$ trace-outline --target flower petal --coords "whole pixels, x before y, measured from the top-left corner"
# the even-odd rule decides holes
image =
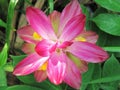
[[[14,70],[13,74],[18,76],[25,75],[29,74],[37,70],[48,58],[49,57],[40,57],[38,54],[34,53],[32,54],[31,54],[25,58],[19,63],[17,65]]]
[[[50,39],[55,40],[56,38],[55,34],[52,28],[52,26],[48,17],[40,10],[36,8],[30,7],[28,7],[26,11],[26,13],[27,19],[29,23],[35,31],[36,32],[41,36],[42,36],[42,38],[46,39]]]
[[[95,32],[91,31],[85,31],[81,33],[80,36],[86,39],[87,42],[93,43],[93,44],[97,42],[98,36]]]
[[[46,71],[41,70],[37,70],[36,72],[35,70],[34,76],[37,82],[41,82],[45,80],[47,78],[47,74]]]
[[[64,78],[65,73],[66,69],[66,60],[65,62],[66,58],[66,55],[65,54],[61,52],[62,53],[54,53],[56,52],[52,53],[52,54],[48,62],[48,68],[47,72],[48,70],[47,74],[48,72],[48,77],[52,83],[56,84],[57,85],[61,83],[62,83],[62,81]]]
[[[56,47],[55,48],[53,43],[51,41],[48,41],[48,40],[43,40],[41,41],[36,45],[35,50],[39,55],[45,57],[45,56],[49,56],[52,51],[51,49],[53,48],[53,52]],[[53,47],[54,47],[54,48]]]
[[[85,15],[83,14],[79,14],[81,15],[78,15],[70,20],[66,25],[64,29],[60,38],[60,41],[68,41],[72,40],[80,34],[84,28],[85,22]]]
[[[64,82],[71,86],[72,87],[78,89],[80,88],[81,80],[81,74],[79,68],[78,70],[78,66],[77,68],[76,66],[69,58],[65,59],[67,60],[67,67],[65,75]]]
[[[49,15],[50,20],[52,24],[52,27],[54,28],[54,32],[56,33],[56,36],[58,32],[58,28],[60,20],[60,14],[61,16],[60,12],[54,11]]]
[[[85,61],[81,60],[72,54],[71,53],[67,53],[67,55],[71,60],[77,67],[78,69],[79,67],[80,73],[86,72],[88,69],[88,63]]]
[[[22,49],[23,52],[27,54],[30,54],[34,52],[35,44],[28,43],[24,43],[26,44],[23,44]]]
[[[67,5],[66,6],[62,12],[61,15],[60,20],[59,33],[61,36],[62,31],[69,20],[74,17],[82,13],[82,11],[79,4],[78,0],[73,0]]]
[[[108,57],[107,51],[106,53],[102,48],[101,48],[97,46],[94,44],[86,42],[75,42],[69,47],[68,47],[67,51],[71,53],[76,56],[82,60],[89,62],[91,62],[96,63],[105,61]]]
[[[17,31],[18,35],[24,40],[29,43],[36,43],[38,41],[34,40],[33,35],[34,31],[30,25],[23,27],[18,30]]]

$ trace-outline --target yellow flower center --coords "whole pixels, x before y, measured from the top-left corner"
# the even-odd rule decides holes
[[[86,40],[84,37],[80,36],[74,39],[77,41],[81,41],[85,42]]]
[[[40,35],[38,35],[35,31],[33,34],[33,38],[36,40],[41,40],[42,39]]]
[[[40,70],[46,71],[48,63],[49,62],[45,62],[39,69]]]

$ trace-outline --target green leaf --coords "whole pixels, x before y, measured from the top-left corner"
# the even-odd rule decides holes
[[[6,27],[6,23],[0,19],[0,26],[5,27]]]
[[[120,64],[119,61],[114,57],[114,55],[111,56],[105,63],[103,68],[103,77],[110,77],[110,76],[114,76],[115,77],[115,76],[119,76],[119,78],[120,78]],[[111,78],[111,79],[113,79]],[[120,79],[119,80],[120,80]]]
[[[89,84],[102,83],[111,82],[120,80],[120,75],[116,76],[113,76],[100,78],[99,79],[93,80],[92,81],[87,84]]]
[[[101,65],[99,64],[94,64],[94,70],[92,78],[93,80],[96,79],[101,78]]]
[[[39,88],[26,85],[13,85],[15,86],[11,86],[6,89],[7,90],[44,90],[40,88]]]
[[[88,8],[87,8],[83,5],[81,5],[82,11],[86,16],[86,30],[90,30],[90,24],[91,26],[90,19],[90,14]]]
[[[5,71],[12,72],[14,69],[12,63],[6,63],[3,68],[4,68]]]
[[[19,0],[10,0],[9,6],[8,9],[7,21],[6,30],[6,41],[8,45],[9,48],[10,40],[10,33],[12,29],[13,31],[12,21],[13,23],[14,10],[16,5],[18,1]]]
[[[1,53],[0,54],[0,66],[2,66],[6,64],[8,53],[7,54],[8,48],[7,44],[5,44],[3,48]]]
[[[120,12],[120,0],[95,0],[96,3],[105,8],[109,10],[116,11],[116,12]]]
[[[26,57],[26,55],[16,56],[12,56],[11,54],[11,58],[13,59],[13,66],[14,66],[20,62],[20,61]]]
[[[53,10],[54,8],[54,0],[48,0],[50,10],[49,11],[50,14]]]
[[[87,81],[88,83],[92,78],[92,77],[94,70],[94,66],[95,68],[94,64],[89,64],[88,67],[89,68],[88,71],[82,74],[82,84],[80,88],[80,90],[86,90],[86,89],[88,85]]]
[[[3,86],[1,87],[6,86],[7,86],[6,74],[3,68],[4,67],[0,67],[0,87]],[[0,90],[1,90],[1,89],[0,88]]]
[[[116,58],[112,55],[105,63],[103,67],[103,77],[95,80],[91,80],[93,81],[89,82],[90,84],[97,83],[103,83],[116,81],[120,80],[120,70],[119,72],[120,68],[120,64]]]
[[[33,86],[39,87],[44,89],[47,90],[61,90],[60,86],[57,86],[51,83],[47,80],[44,81],[40,83],[36,82],[35,78],[34,78],[33,74],[32,74],[25,76],[21,76],[17,77],[18,79],[26,84]]]
[[[120,47],[115,47],[111,46],[113,47],[103,47],[104,50],[111,52],[120,52]]]
[[[0,86],[0,90],[6,90],[7,88],[7,86]]]
[[[112,35],[120,36],[120,16],[115,14],[99,14],[99,15],[92,19],[101,30]]]
[[[117,88],[113,87],[115,86],[109,85],[101,85],[102,90],[117,90]]]
[[[86,77],[82,79],[88,79],[85,81],[85,85],[84,82],[82,82],[83,84],[82,88],[80,90],[86,90],[86,88],[89,90],[99,90],[99,85],[97,84],[88,85],[88,83],[87,82],[91,81],[91,80],[98,79],[98,78],[101,78],[101,67],[100,64],[93,64],[93,66],[92,67],[88,67],[91,68],[91,71],[89,71],[89,75],[86,75]],[[85,88],[85,87],[87,87]],[[86,78],[87,77],[87,78]]]

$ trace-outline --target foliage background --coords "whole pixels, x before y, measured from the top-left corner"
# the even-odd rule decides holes
[[[27,76],[16,77],[12,75],[12,72],[15,65],[21,60],[25,57],[25,55],[21,50],[21,46],[24,42],[17,36],[16,31],[19,28],[27,24],[27,22],[25,18],[25,11],[26,7],[31,6],[33,6],[41,9],[47,14],[48,14],[54,10],[62,11],[62,10],[69,1],[70,0],[0,0],[0,52],[0,90],[23,90],[21,89],[30,90],[74,90],[74,89],[65,84],[62,84],[58,86],[56,86],[52,84],[47,80],[41,83],[37,83],[34,79],[32,74]],[[87,20],[86,25],[86,29],[95,31],[99,36],[97,43],[100,46],[108,52],[110,56],[108,60],[106,62],[98,64],[94,64],[90,63],[89,66],[89,70],[82,75],[82,84],[80,90],[119,90],[120,88],[120,0],[79,0],[82,8],[83,13],[86,14]]]

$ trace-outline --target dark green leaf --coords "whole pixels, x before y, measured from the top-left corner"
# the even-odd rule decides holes
[[[87,8],[83,5],[81,5],[82,11],[86,16],[86,30],[90,30],[90,14],[88,8]]]
[[[0,19],[0,26],[5,27],[6,27],[6,23]]]
[[[11,54],[11,58],[13,59],[13,66],[14,66],[19,63],[22,59],[26,57],[26,55],[16,56],[12,56]]]
[[[0,90],[6,90],[7,88],[7,86],[0,86]]]
[[[115,88],[115,86],[109,85],[101,85],[101,88],[104,90],[117,90],[119,89]]]
[[[99,28],[105,32],[110,34],[113,35],[120,36],[120,16],[115,14],[100,14],[94,18],[93,19],[93,20]]]
[[[57,86],[51,83],[49,82],[51,81],[46,80],[40,83],[36,82],[36,80],[35,80],[33,75],[31,73],[30,75],[24,76],[19,76],[18,79],[26,84],[30,84],[29,85],[38,87],[42,88],[46,90],[61,90],[60,86]]]
[[[99,64],[94,64],[94,70],[92,78],[93,80],[96,79],[101,78],[101,65]]]
[[[87,78],[88,80],[87,82],[91,81],[90,80],[94,80],[100,78],[101,78],[101,65],[99,64],[94,64],[94,70],[91,72],[93,72],[91,78],[92,79]],[[86,84],[88,90],[99,90],[99,84],[95,84],[89,85]],[[84,89],[82,90],[86,90],[84,86],[85,86],[85,84],[81,90]],[[90,75],[86,76],[89,77],[89,76]]]
[[[116,76],[104,77],[99,79],[93,80],[90,82],[88,83],[90,84],[99,83],[103,83],[116,81],[120,80],[120,75]]]
[[[95,0],[95,2],[99,4],[101,6],[109,10],[116,11],[116,12],[120,12],[120,0]]]
[[[88,71],[82,74],[82,84],[80,88],[80,90],[86,90],[87,86],[88,86],[87,82],[89,82],[92,78],[92,77],[94,70],[94,66],[95,68],[94,64],[89,64],[88,69],[89,67]]]
[[[95,80],[93,80],[90,82],[88,82],[92,84],[95,83],[104,83],[108,82],[119,81],[120,79],[120,70],[119,72],[120,68],[120,64],[114,56],[112,55],[105,63],[103,69],[103,77]]]
[[[15,86],[11,86],[6,89],[7,90],[44,90],[40,88],[39,88],[26,85],[13,85]]]

